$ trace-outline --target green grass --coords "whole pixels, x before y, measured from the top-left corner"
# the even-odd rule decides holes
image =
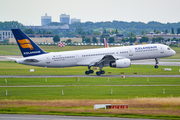
[[[178,86],[164,86],[167,85],[180,85],[180,81],[179,78],[149,78],[149,82],[147,82],[147,78],[109,78],[109,82],[107,78],[81,78],[77,82],[75,78],[47,78],[47,82],[46,83],[45,78],[7,78],[6,77],[7,83],[5,82],[5,78],[0,78],[0,85],[5,87],[0,87],[0,99],[20,99],[41,100],[64,99],[121,99],[134,98],[138,96],[139,97],[168,97],[172,96],[176,97],[180,96],[180,87]],[[32,87],[17,87],[20,86],[29,86],[31,85],[64,85],[66,86],[48,87],[40,87],[36,86]],[[162,86],[107,86],[109,85],[164,85]],[[60,95],[62,90],[64,90],[65,95],[64,96]],[[6,88],[8,91],[8,96],[5,96],[5,92]],[[162,94],[163,89],[167,90],[166,91],[166,95]],[[111,93],[111,89],[113,89],[113,95],[109,94]],[[108,85],[106,86],[95,86],[97,85]],[[6,87],[8,86],[18,86],[16,87]],[[77,86],[71,86],[73,85],[79,85]]]
[[[0,55],[22,55],[20,51],[18,46],[16,45],[0,45]]]
[[[67,46],[62,48],[57,46],[39,46],[46,52],[53,52],[68,51],[75,50],[90,49],[98,48],[102,48],[105,46]],[[19,45],[0,45],[0,55],[22,55],[18,46]]]
[[[44,115],[54,115],[71,116],[87,116],[104,117],[109,117],[126,118],[134,118],[151,119],[164,119],[179,120],[180,118],[179,116],[171,115],[150,115],[134,114],[129,113],[119,114],[110,114],[104,113],[88,112],[70,112],[54,111],[42,111],[40,110],[44,108],[38,107],[34,107],[26,106],[24,107],[13,108],[0,109],[0,113],[3,114],[27,114]]]
[[[6,87],[0,88],[0,99],[3,100],[50,100],[69,99],[129,99],[137,97],[173,97],[179,97],[180,95],[180,87],[178,86],[66,86],[64,87],[15,87]],[[163,89],[165,89],[166,93],[167,94],[163,94]],[[6,97],[6,88],[8,90],[8,94]],[[113,95],[111,95],[111,89],[113,89]],[[62,97],[62,90],[64,91],[64,95]]]
[[[0,75],[85,75],[85,70],[86,72],[87,68],[86,66],[73,67],[61,68],[47,68],[32,66],[24,65],[15,63],[15,62],[4,61],[0,61]],[[158,70],[154,68],[154,65],[132,65],[128,68],[117,68],[105,67],[102,69],[106,71],[105,75],[122,75],[120,74],[127,75],[132,75],[135,73],[137,73],[139,75],[178,75],[180,74],[179,71],[180,67],[178,66],[159,66]],[[172,71],[164,71],[160,70],[163,68],[172,68]],[[30,72],[30,69],[34,69],[36,71],[34,72]],[[95,73],[91,75],[96,75]]]
[[[147,81],[147,78],[129,78],[131,77],[124,78],[126,79],[119,77],[121,78],[114,77],[116,78],[109,78],[109,82],[107,77],[89,78],[88,76],[87,78],[85,77],[79,78],[79,82],[78,79],[76,82],[76,78],[72,77],[71,78],[4,78],[0,78],[0,86],[17,86],[22,85],[26,86],[35,85],[180,85],[180,79],[175,77],[173,78],[148,78],[149,81]],[[6,84],[5,79],[7,80],[7,82]]]
[[[75,78],[47,78],[47,82],[45,82],[45,78],[6,78],[7,82],[5,84],[5,78],[0,78],[0,102],[6,101],[6,104],[0,104],[0,114],[35,114],[58,115],[93,116],[116,117],[141,118],[167,119],[179,119],[179,116],[171,115],[157,114],[159,115],[147,114],[135,114],[126,112],[122,113],[115,114],[116,111],[106,110],[94,110],[92,106],[80,106],[82,105],[76,106],[70,105],[69,107],[61,106],[53,106],[53,100],[65,100],[65,101],[69,100],[73,102],[75,100],[102,100],[109,99],[111,100],[126,99],[130,100],[134,98],[149,98],[153,97],[160,98],[165,98],[180,97],[180,86],[164,86],[167,85],[180,85],[180,81],[179,78],[149,78],[149,82],[147,82],[147,78],[109,78],[109,83],[107,78],[100,77],[98,78],[81,78],[77,82]],[[156,108],[152,107],[148,108],[134,108],[130,106],[129,110],[154,110],[158,109],[160,111],[164,109],[168,110],[175,111],[179,110],[179,106],[174,106],[164,105]],[[23,87],[23,85],[29,86],[30,85],[66,85],[62,87],[59,86],[55,87],[40,87],[36,86],[32,87]],[[165,85],[163,86],[94,86],[96,85]],[[36,102],[43,102],[43,100],[52,102],[50,106],[47,106],[47,104],[31,105],[31,102],[35,102],[37,100]],[[20,102],[26,100],[27,105],[21,104],[17,104]],[[8,91],[8,95],[6,97],[6,90]],[[113,94],[111,94],[111,89],[113,89]],[[165,89],[165,94],[163,94],[163,89]],[[64,95],[62,95],[62,90],[64,91]],[[72,85],[80,85],[78,86],[70,86]],[[90,86],[84,86],[88,84]],[[10,99],[11,103],[8,102]],[[14,101],[16,101],[14,105]]]

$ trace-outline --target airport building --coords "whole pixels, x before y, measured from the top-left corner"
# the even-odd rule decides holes
[[[71,20],[71,24],[75,23],[76,22],[81,22],[81,19],[72,18]]]
[[[178,34],[145,34],[147,35],[136,35],[137,40],[141,39],[142,37],[143,36],[147,36],[151,42],[152,38],[163,37],[165,39],[171,39],[175,38],[180,39],[180,34],[176,35]]]
[[[29,28],[35,30],[40,30],[38,29],[47,30],[53,30],[51,29],[60,30],[65,30],[69,29],[69,25],[65,24],[67,25],[55,26],[25,26],[25,28]]]
[[[69,24],[70,20],[70,15],[62,14],[60,16],[60,23],[65,23]]]
[[[45,15],[46,16],[41,16],[41,26],[44,26],[49,24],[50,22],[51,24],[51,16],[47,16],[47,12]]]
[[[54,37],[32,37],[30,34],[29,38],[30,36],[31,40],[38,44],[50,44],[54,43],[53,38]],[[82,38],[60,38],[60,42],[63,42],[69,40],[67,39],[71,39],[73,44],[73,42],[82,42]],[[9,38],[9,43],[12,44],[17,44],[16,40],[14,39],[16,38]]]
[[[108,40],[110,36],[111,37],[114,37],[115,39],[115,41],[121,41],[121,39],[125,36],[122,34],[117,34],[109,35],[107,34],[106,36]],[[102,35],[84,35],[87,37],[93,39],[91,38],[96,37],[97,40],[100,40],[101,36]],[[81,35],[76,35],[77,38],[81,38],[83,36]]]
[[[0,41],[9,40],[9,38],[14,38],[12,31],[0,31]]]

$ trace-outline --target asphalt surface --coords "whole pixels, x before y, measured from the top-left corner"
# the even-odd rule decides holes
[[[161,59],[160,61],[159,59],[159,64],[157,65],[162,66],[180,66],[180,59]],[[155,60],[153,59],[148,59],[144,60],[139,60],[131,61],[131,64],[140,65],[155,65]]]
[[[102,117],[91,117],[75,116],[66,116],[50,115],[28,115],[12,114],[0,114],[0,120],[153,120],[151,119],[139,119],[135,118],[137,119],[129,118],[118,118]]]
[[[95,75],[41,75],[35,76],[17,75],[16,76],[10,75],[1,75],[0,78],[61,78],[76,77],[122,77],[122,75],[103,75],[99,76]],[[180,77],[180,75],[123,75],[126,77]]]

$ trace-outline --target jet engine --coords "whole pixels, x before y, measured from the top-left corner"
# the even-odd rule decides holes
[[[130,67],[131,63],[130,59],[118,59],[120,60],[112,61],[110,63],[110,67],[121,68],[125,68]]]

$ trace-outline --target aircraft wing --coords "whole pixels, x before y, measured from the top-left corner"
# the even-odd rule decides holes
[[[102,57],[96,57],[92,59],[93,58],[89,59],[90,58],[86,59],[85,59],[77,63],[77,65],[86,66],[94,66],[99,67],[100,63],[101,64],[104,66],[109,66],[109,64],[112,60],[113,61],[120,59],[124,59],[126,57],[121,56],[123,57],[120,56],[106,55]]]

